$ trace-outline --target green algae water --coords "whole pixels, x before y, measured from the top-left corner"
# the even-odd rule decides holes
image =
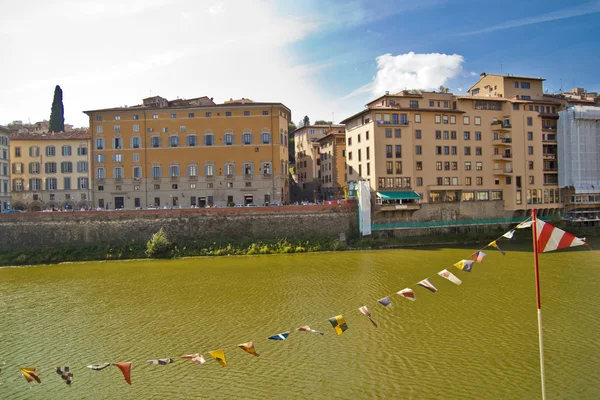
[[[182,259],[178,260],[89,263],[0,269],[0,399],[136,399],[159,398],[253,399],[348,398],[361,399],[402,398],[427,399],[538,399],[540,392],[534,274],[529,243],[498,242],[508,252],[505,257],[492,248],[484,251],[489,255],[468,274],[451,267],[453,263],[471,255],[473,248],[402,250]],[[548,399],[600,399],[600,297],[599,251],[579,250],[540,254],[541,283]],[[132,386],[127,385],[116,366],[95,372],[84,367],[95,363],[132,361]],[[446,267],[464,282],[459,286],[434,275],[430,280],[440,291],[432,294],[415,283],[436,273]],[[392,309],[383,308],[376,300],[409,286],[415,290],[416,303],[392,294]],[[26,383],[17,368],[38,366],[42,384]],[[344,315],[349,330],[337,337],[327,318]],[[75,377],[70,387],[63,382],[54,368],[69,365]],[[208,360],[200,366],[177,358],[181,355],[199,352]],[[223,348],[229,365],[221,368],[207,352]],[[260,357],[253,357],[235,346],[253,340]],[[379,327],[375,328],[356,308],[367,305]],[[173,357],[176,363],[163,366],[148,365],[146,360]],[[267,336],[291,330],[288,341],[268,341]],[[325,332],[325,336],[294,331],[303,325]]]

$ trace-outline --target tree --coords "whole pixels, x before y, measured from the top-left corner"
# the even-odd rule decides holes
[[[333,124],[332,121],[318,120],[315,123],[315,125],[331,125]]]
[[[295,164],[295,146],[294,137],[293,133],[297,128],[294,122],[290,121],[288,124],[288,156],[289,162],[291,165]]]
[[[310,120],[308,116],[306,115],[305,115],[302,121],[303,126],[307,126],[310,125]]]
[[[450,89],[444,86],[445,85],[440,85],[439,89],[441,93],[448,93]]]
[[[64,116],[63,95],[62,90],[59,85],[56,85],[54,93],[54,97],[51,110],[51,114],[49,124],[49,132],[60,132],[64,131]]]

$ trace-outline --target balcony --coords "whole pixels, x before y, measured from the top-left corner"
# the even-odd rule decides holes
[[[558,113],[556,112],[549,112],[551,113],[543,112],[539,112],[538,116],[543,118],[558,119],[559,117]]]
[[[552,160],[556,160],[557,155],[555,154],[557,153],[544,153],[543,156],[544,159]]]
[[[213,175],[208,175],[206,176],[205,177],[206,181],[213,181],[215,180],[215,176]]]
[[[513,127],[509,124],[505,124],[501,121],[497,120],[498,121],[492,121],[491,125],[492,127],[492,131],[501,132],[507,132],[511,130],[512,128]]]
[[[119,184],[123,182],[123,178],[119,177],[118,177],[114,179],[114,182],[117,184]]]
[[[188,181],[194,182],[198,180],[198,177],[196,176],[189,176],[188,179]]]
[[[103,184],[105,183],[105,179],[103,178],[97,178],[96,181],[97,184]]]
[[[542,126],[542,131],[545,132],[556,132],[557,128],[557,126],[553,126],[547,125],[546,126]]]
[[[225,175],[226,179],[232,180],[234,179],[234,175],[232,174],[227,174]]]
[[[493,175],[500,176],[508,176],[512,175],[513,171],[512,168],[498,168],[493,170]]]
[[[179,176],[171,176],[170,179],[171,182],[179,182],[180,178],[179,180]]]
[[[508,161],[512,159],[512,154],[510,153],[505,153],[503,154],[494,154],[492,157],[493,160],[498,161]]]
[[[557,141],[557,135],[555,134],[542,134],[542,140],[543,142],[547,142],[556,143]]]
[[[377,125],[381,126],[382,125],[398,126],[402,126],[404,127],[409,126],[409,122],[407,121],[401,121],[395,122],[391,121],[387,121],[379,120],[381,121],[377,121]]]
[[[244,174],[244,180],[252,180],[253,176],[252,174]]]
[[[272,177],[272,174],[270,173],[264,173],[262,174],[263,178],[264,178],[268,179]]]
[[[499,139],[494,139],[492,140],[492,144],[495,146],[499,146],[508,147],[512,146],[512,138],[497,138]]]
[[[159,182],[161,181],[161,177],[157,176],[153,176],[152,179],[153,182]]]

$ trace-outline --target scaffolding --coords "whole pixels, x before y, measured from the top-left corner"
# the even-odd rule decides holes
[[[582,106],[576,105],[559,112],[558,129],[558,161],[559,171],[558,178],[559,188],[572,188],[575,194],[600,194],[600,107]]]

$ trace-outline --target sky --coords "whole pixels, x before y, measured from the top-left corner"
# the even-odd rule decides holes
[[[408,89],[435,89],[443,84],[455,93],[465,93],[482,72],[546,77],[545,88],[552,92],[579,87],[600,92],[600,34],[600,0],[543,0],[490,2],[477,0],[296,0],[97,0],[91,1],[24,0],[0,2],[0,124],[5,125],[14,120],[34,122],[49,118],[55,85],[60,85],[64,95],[65,122],[79,127],[90,125],[85,110],[140,104],[143,98],[156,95],[170,99],[209,96],[219,103],[234,98],[248,98],[255,101],[280,102],[291,108],[295,123],[308,115],[313,122],[319,119],[339,121],[363,109],[367,102],[385,93]]]

